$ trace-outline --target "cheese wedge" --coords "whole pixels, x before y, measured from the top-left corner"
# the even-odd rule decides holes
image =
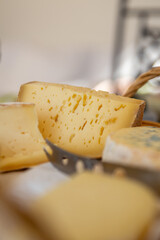
[[[45,146],[45,142],[38,128],[38,121],[36,112],[34,104],[18,103],[12,103],[10,104],[0,104],[0,171],[6,171],[24,168],[38,164],[47,161],[43,148]]]
[[[141,121],[143,116],[144,105],[144,101],[127,98],[110,94],[106,92],[92,90],[90,89],[50,83],[32,82],[21,86],[19,94],[18,101],[29,102],[35,103],[39,121],[39,127],[43,137],[48,139],[62,148],[69,151],[80,155],[84,155],[92,157],[101,157],[105,142],[108,134],[121,128],[141,125]]]
[[[135,165],[137,166],[150,168],[159,169],[160,171],[160,128],[152,127],[137,127],[135,128],[128,128],[122,129],[120,130],[108,137],[106,143],[105,148],[103,154],[103,161],[107,161],[118,162],[125,164]]]
[[[67,240],[138,240],[143,240],[154,218],[156,210],[156,200],[151,191],[144,186],[133,181],[103,174],[89,173],[86,172],[79,175],[75,176],[70,180],[66,182],[56,189],[49,192],[34,203],[31,209],[31,214],[41,229],[48,234],[50,239]]]

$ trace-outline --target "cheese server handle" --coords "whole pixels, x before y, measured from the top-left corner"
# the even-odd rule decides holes
[[[52,152],[51,153],[44,148],[44,150],[47,156],[49,161],[53,164],[54,167],[58,169],[64,173],[69,175],[74,174],[77,172],[77,168],[79,161],[82,164],[84,169],[89,171],[93,170],[98,164],[101,167],[103,172],[108,174],[112,174],[114,173],[116,169],[123,169],[125,173],[125,176],[130,178],[141,182],[152,188],[159,196],[160,194],[160,172],[158,171],[142,168],[134,167],[126,165],[116,163],[106,162],[101,162],[100,159],[89,158],[87,157],[77,155],[64,150],[59,147],[48,140],[46,140],[47,145],[51,148]]]

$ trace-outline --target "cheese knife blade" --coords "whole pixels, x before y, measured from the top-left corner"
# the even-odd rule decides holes
[[[100,161],[100,159],[91,158],[78,155],[72,153],[62,149],[48,140],[47,138],[46,141],[47,145],[51,148],[52,152],[53,153],[49,153],[44,147],[44,150],[47,156],[49,161],[53,164],[53,166],[64,173],[69,175],[74,174],[77,172],[77,167],[79,162],[81,162],[83,166],[84,170],[88,170],[89,171],[93,170],[96,166],[100,166],[102,168],[103,172],[108,174],[112,174],[116,171],[115,170],[120,168],[124,170],[126,176],[132,179],[142,182],[153,189],[159,196],[160,194],[160,172],[155,170],[126,165],[120,164],[121,163],[104,162]]]

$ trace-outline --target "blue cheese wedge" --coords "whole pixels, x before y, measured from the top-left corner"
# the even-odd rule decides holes
[[[43,136],[64,149],[77,154],[93,157],[101,157],[107,135],[121,128],[141,125],[141,121],[143,116],[144,105],[144,101],[118,96],[105,92],[92,90],[87,88],[75,87],[66,85],[37,82],[31,82],[21,86],[19,93],[18,101],[35,103],[39,122],[39,128]]]
[[[153,193],[146,187],[137,182],[126,179],[116,177],[103,174],[89,173],[85,172],[76,176],[64,183],[56,189],[50,191],[46,194],[35,201],[30,210],[31,214],[40,228],[46,233],[49,239],[70,240],[140,240],[144,240],[156,214],[156,199]]]
[[[152,127],[147,126],[149,127],[142,127],[128,128],[122,129],[109,136],[108,136],[103,154],[103,161],[107,161],[120,163],[138,166],[143,167],[151,168],[160,170],[160,128]]]

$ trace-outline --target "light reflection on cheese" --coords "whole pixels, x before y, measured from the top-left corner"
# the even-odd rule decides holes
[[[0,171],[6,171],[18,169],[27,167],[31,166],[47,161],[43,148],[45,146],[45,142],[38,128],[38,121],[36,112],[34,104],[18,103],[10,103],[6,104],[0,104]]]
[[[80,155],[84,155],[94,157],[101,157],[106,138],[108,134],[121,128],[141,125],[140,124],[143,116],[144,105],[144,101],[117,96],[106,92],[92,90],[90,89],[57,84],[34,82],[29,83],[21,86],[19,94],[18,101],[35,103],[39,121],[39,128],[44,138],[48,138],[52,142],[69,151]]]

